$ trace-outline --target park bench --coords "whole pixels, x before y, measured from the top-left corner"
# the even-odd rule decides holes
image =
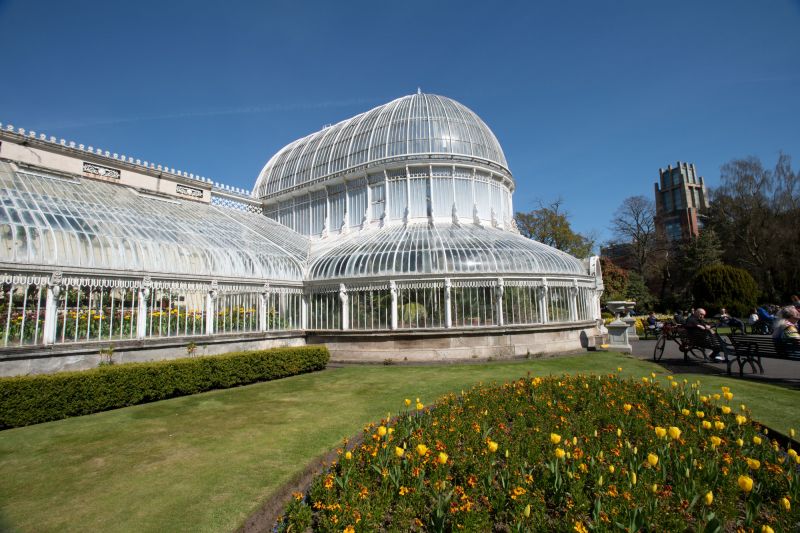
[[[744,366],[749,364],[755,374],[758,370],[763,375],[763,367],[760,360],[762,354],[761,350],[767,350],[767,345],[763,342],[764,338],[769,341],[769,348],[775,354],[775,350],[771,337],[752,335],[730,335],[726,337],[719,335],[716,331],[704,330],[692,330],[684,328],[678,328],[677,335],[679,339],[679,344],[686,360],[690,353],[698,359],[709,360],[705,352],[717,353],[725,359],[728,376],[732,374],[732,366],[735,362],[739,367],[739,376],[743,376]],[[740,339],[739,344],[735,343],[734,338]],[[756,341],[748,340],[752,337],[756,337]]]
[[[800,361],[800,351],[788,344],[777,342],[769,335],[751,335],[732,334],[728,336],[735,347],[736,351],[751,357],[761,368],[761,358],[775,358]]]

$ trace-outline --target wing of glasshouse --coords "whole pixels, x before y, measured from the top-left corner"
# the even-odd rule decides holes
[[[571,348],[596,327],[602,283],[595,258],[581,260],[520,235],[514,223],[512,195],[516,185],[497,137],[473,111],[448,98],[419,92],[395,100],[291,142],[271,157],[257,178],[252,192],[234,189],[182,171],[0,124],[0,274],[3,280],[0,311],[0,346],[7,350],[76,349],[101,342],[140,348],[191,337],[200,342],[327,342],[335,355],[348,350],[354,359],[383,357],[393,349],[414,357],[470,357],[496,354],[498,345],[506,355]],[[438,336],[436,350],[429,345],[430,333]]]

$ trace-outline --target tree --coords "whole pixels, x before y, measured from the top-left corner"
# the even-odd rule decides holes
[[[800,218],[800,175],[791,169],[791,158],[781,152],[774,170],[766,169],[757,157],[734,160],[721,167],[721,186],[714,192],[707,226],[716,232],[724,246],[723,259],[726,263],[747,269],[758,282],[765,297],[774,301],[786,301],[789,295],[800,287],[800,270],[790,267],[795,263],[800,252],[800,234],[797,230],[797,222]]]
[[[702,267],[694,278],[692,285],[692,291],[695,306],[704,308],[710,313],[717,312],[722,308],[727,308],[732,315],[740,317],[747,316],[756,305],[758,294],[758,287],[754,279],[746,270],[721,264]]]
[[[614,215],[611,228],[618,243],[624,243],[629,244],[633,258],[633,269],[642,276],[647,275],[647,268],[656,249],[656,232],[655,219],[656,211],[654,202],[643,196],[633,196],[625,199]]]
[[[601,255],[600,262],[604,287],[604,291],[601,299],[602,303],[609,301],[621,300],[625,299],[627,292],[629,276],[628,272],[614,264],[611,260]]]
[[[590,255],[595,243],[593,238],[573,231],[568,219],[569,215],[561,210],[562,200],[558,199],[547,206],[540,205],[539,209],[527,213],[519,212],[515,214],[515,219],[520,232],[524,236],[566,252],[576,257],[582,258]]]

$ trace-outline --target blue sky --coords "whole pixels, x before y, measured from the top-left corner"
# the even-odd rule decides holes
[[[640,194],[652,197],[658,169],[678,160],[694,162],[711,187],[719,182],[719,166],[733,158],[755,155],[772,166],[780,149],[794,157],[794,169],[800,165],[800,0],[643,2],[639,1],[466,2],[416,1],[136,2],[0,0],[0,48],[3,52],[3,80],[0,84],[0,121],[180,169],[248,189],[269,156],[294,139],[420,88],[460,101],[481,116],[499,138],[517,182],[515,209],[527,211],[561,196],[575,229],[607,240],[610,217],[625,197]]]

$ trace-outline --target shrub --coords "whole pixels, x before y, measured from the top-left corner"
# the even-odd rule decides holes
[[[731,266],[718,264],[700,268],[693,279],[692,290],[695,307],[703,307],[711,315],[715,314],[722,308],[727,308],[728,312],[733,316],[743,317],[748,315],[751,309],[755,307],[759,292],[757,284],[748,271]]]
[[[338,460],[313,480],[307,494],[297,494],[286,510],[278,531],[303,530],[311,522],[314,531],[713,531],[760,530],[765,524],[777,531],[795,530],[800,517],[798,455],[769,441],[765,430],[750,422],[747,408],[733,404],[733,394],[725,387],[717,394],[701,395],[699,385],[673,382],[665,389],[647,375],[642,381],[582,375],[526,379],[500,385],[481,385],[464,394],[444,396],[432,410],[405,400],[406,411],[395,419],[365,426],[363,441],[348,451],[340,449]]]
[[[243,352],[234,352],[218,356],[179,359],[155,362],[105,366],[87,371],[5,378],[0,379],[0,429],[22,426],[207,391],[281,378],[325,368],[329,358],[328,350],[323,346],[305,346]]]

